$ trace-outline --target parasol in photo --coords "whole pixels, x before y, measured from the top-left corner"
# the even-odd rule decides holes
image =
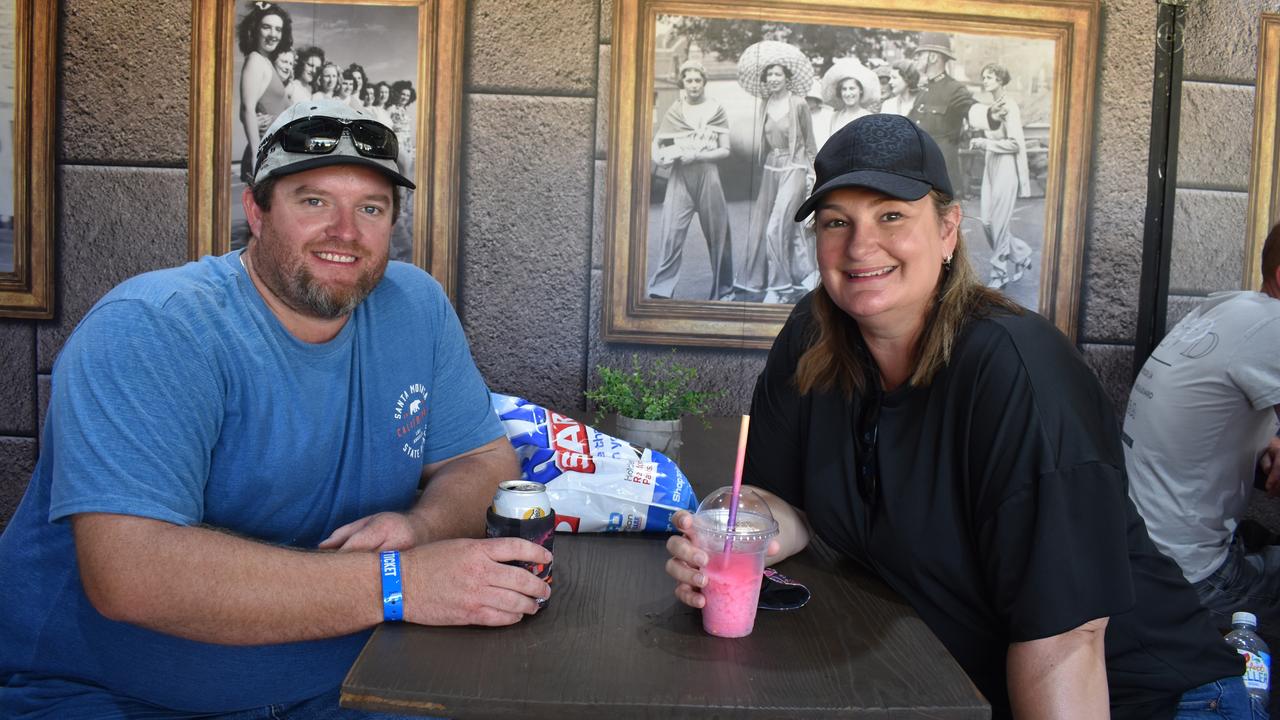
[[[802,97],[809,90],[814,77],[813,67],[810,61],[799,48],[783,42],[766,40],[754,44],[745,49],[739,59],[737,68],[739,84],[749,93],[758,97],[766,97],[769,93],[761,76],[765,69],[773,65],[780,65],[788,71],[787,85],[791,92]]]
[[[855,79],[862,88],[861,106],[873,106],[880,100],[880,84],[876,73],[854,58],[848,58],[835,61],[822,78],[823,101],[837,109],[845,108],[840,96],[840,87],[844,80]]]

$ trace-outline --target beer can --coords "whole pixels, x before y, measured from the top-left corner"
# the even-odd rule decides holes
[[[556,519],[544,484],[532,481],[514,480],[500,483],[492,505],[486,512],[486,537],[518,537],[541,545],[548,550],[552,550]],[[550,585],[552,581],[552,563],[543,564],[514,561],[507,564],[525,568]],[[545,607],[546,601],[538,600],[539,607]]]
[[[521,480],[511,480],[501,482],[495,494],[492,506],[494,513],[502,517],[523,520],[547,517],[551,512],[549,497],[543,484],[538,482]]]

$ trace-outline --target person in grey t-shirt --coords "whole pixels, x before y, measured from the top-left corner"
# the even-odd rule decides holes
[[[1249,501],[1256,472],[1264,473],[1267,492],[1280,496],[1280,439],[1276,435],[1280,409],[1280,224],[1269,233],[1262,252],[1263,290],[1214,293],[1193,310],[1170,331],[1146,362],[1133,386],[1124,422],[1123,440],[1132,498],[1158,548],[1177,562],[1220,627],[1229,628],[1231,612],[1244,609],[1259,616],[1261,628],[1280,629],[1280,546],[1269,545],[1250,553],[1237,533]]]

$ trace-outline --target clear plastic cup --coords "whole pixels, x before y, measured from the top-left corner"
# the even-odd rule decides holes
[[[753,630],[767,548],[779,529],[766,503],[750,489],[741,489],[733,532],[728,527],[732,495],[732,487],[723,487],[708,496],[700,505],[694,516],[692,539],[695,544],[707,553],[709,561],[702,571],[708,580],[702,592],[706,601],[702,613],[704,631],[712,635],[731,638],[748,636]]]

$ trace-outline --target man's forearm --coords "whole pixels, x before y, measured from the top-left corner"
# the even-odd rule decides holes
[[[506,437],[500,437],[470,453],[459,456],[426,469],[427,484],[412,513],[419,520],[418,542],[457,537],[483,537],[485,510],[489,505],[500,481],[520,478],[520,468],[514,451]]]
[[[205,528],[181,526],[141,517],[95,513],[74,516],[72,520],[83,584],[91,602],[105,617],[202,642],[246,645],[298,641],[343,635],[370,627],[382,620],[379,565],[375,552],[333,553],[294,550],[262,543]]]

